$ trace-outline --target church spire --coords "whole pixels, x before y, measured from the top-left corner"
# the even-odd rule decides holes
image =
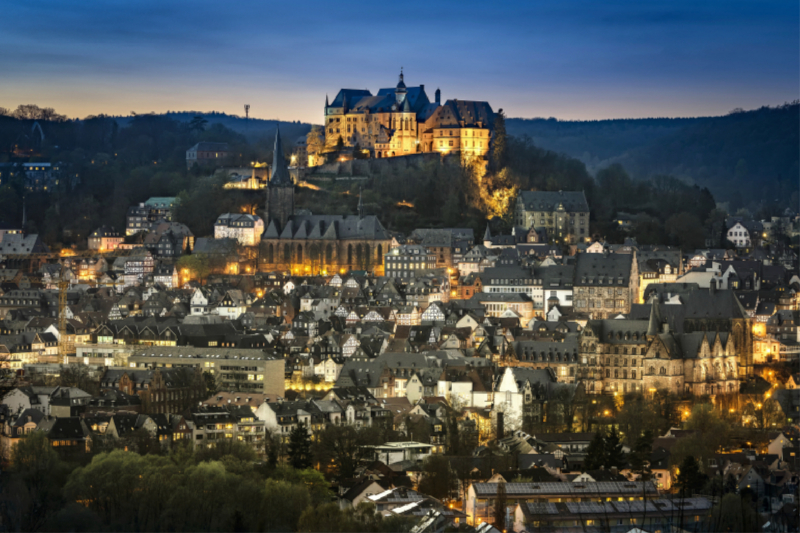
[[[484,242],[484,246],[490,246],[491,244],[492,237],[490,229],[490,226],[487,222],[487,224],[484,235],[483,242]]]
[[[329,106],[329,99],[327,93],[326,95],[325,106],[326,110]]]
[[[291,186],[292,182],[289,173],[283,151],[279,127],[276,127],[276,133],[273,157],[273,161],[269,186]]]
[[[659,299],[658,294],[654,294],[652,298],[652,302],[647,333],[647,336],[653,337],[657,336],[660,332],[661,326],[661,319],[659,307]]]

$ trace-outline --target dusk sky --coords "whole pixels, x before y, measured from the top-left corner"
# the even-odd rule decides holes
[[[368,88],[374,93],[381,87],[395,86],[401,65],[408,85],[424,84],[431,99],[437,86],[445,99],[486,100],[512,117],[553,117],[568,119],[718,115],[737,107],[749,109],[799,98],[798,0],[716,1],[659,0],[627,1],[566,0],[399,2],[247,2],[148,0],[62,2],[54,0],[15,0],[5,3],[0,28],[0,106],[10,108],[29,103],[52,107],[70,117],[170,110],[213,110],[243,115],[243,104],[251,104],[251,116],[320,123],[326,93],[333,99],[339,88]]]

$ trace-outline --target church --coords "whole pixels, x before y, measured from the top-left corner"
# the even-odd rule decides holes
[[[460,153],[462,157],[481,160],[488,157],[494,124],[494,113],[488,102],[452,99],[441,105],[441,92],[437,88],[434,102],[430,101],[425,91],[425,86],[406,87],[402,70],[396,87],[380,89],[376,95],[365,89],[341,89],[331,103],[326,96],[324,113],[325,143],[327,149],[332,149],[341,141],[345,147],[368,151],[370,157],[378,158],[393,157],[425,152],[437,152],[443,154]]]
[[[326,275],[354,270],[374,271],[378,276],[383,274],[383,256],[391,246],[391,237],[376,216],[363,214],[363,205],[360,198],[357,215],[328,215],[296,214],[294,206],[294,185],[285,159],[279,130],[276,132],[271,176],[266,189],[265,230],[261,239],[259,265],[261,271],[280,270],[299,275]]]

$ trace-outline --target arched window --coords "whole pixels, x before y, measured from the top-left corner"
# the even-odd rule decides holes
[[[267,255],[268,263],[272,264],[273,262],[274,264],[274,249],[273,244],[270,243],[268,246],[268,251]]]
[[[283,261],[288,264],[292,262],[291,251],[291,247],[288,243],[284,245]]]
[[[666,368],[664,367],[660,367],[659,371],[659,375],[666,375]]]
[[[382,266],[383,262],[383,249],[381,244],[378,244],[377,251],[377,264]]]
[[[610,370],[608,369],[606,369],[606,378],[610,378]]]
[[[302,244],[298,244],[297,251],[297,263],[302,263],[303,261],[303,249]]]
[[[363,267],[362,252],[362,246],[363,245],[359,244],[356,247],[356,260],[357,268],[360,268],[359,269]]]
[[[347,261],[348,265],[352,267],[353,257],[353,248],[352,244],[348,244],[347,259]]]
[[[619,378],[619,371],[620,370],[616,369],[614,371],[614,378]]]
[[[634,369],[631,373],[631,377],[632,379],[636,379],[636,372]]]
[[[655,368],[652,366],[651,365],[648,369],[648,374],[651,375],[655,374]]]
[[[328,244],[326,248],[325,259],[326,264],[332,264],[333,260],[333,248],[331,244]]]

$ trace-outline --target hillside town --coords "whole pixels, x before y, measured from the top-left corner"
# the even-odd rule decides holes
[[[582,190],[519,191],[512,203],[508,231],[418,227],[408,234],[388,230],[359,197],[357,211],[347,214],[312,213],[295,207],[295,192],[310,170],[295,163],[320,157],[303,144],[286,148],[278,131],[271,163],[234,177],[226,188],[261,190],[262,204],[251,212],[219,213],[210,236],[196,236],[173,216],[180,199],[155,196],[128,209],[125,228],[98,227],[82,248],[52,252],[40,236],[15,227],[0,231],[0,361],[2,376],[0,454],[5,465],[13,464],[17,448],[33,435],[43,436],[63,460],[86,464],[102,452],[168,454],[187,448],[198,454],[240,445],[259,463],[317,469],[329,489],[320,497],[342,511],[361,512],[365,503],[386,519],[404,519],[404,528],[418,533],[536,531],[716,531],[732,503],[747,502],[762,531],[797,531],[800,460],[800,279],[794,250],[769,244],[800,234],[800,217],[793,212],[759,221],[729,215],[722,223],[717,246],[691,250],[665,245],[639,245],[632,236],[613,244],[592,233],[590,204]],[[344,90],[326,107],[326,129],[337,137],[320,145],[350,155],[359,142],[376,158],[399,157],[394,151],[454,151],[482,143],[461,157],[487,158],[494,114],[487,103],[428,100],[423,87],[405,88],[402,73],[396,90],[377,94]],[[200,143],[187,150],[187,166],[209,165],[228,149],[221,143]],[[349,124],[368,124],[336,143]]]

